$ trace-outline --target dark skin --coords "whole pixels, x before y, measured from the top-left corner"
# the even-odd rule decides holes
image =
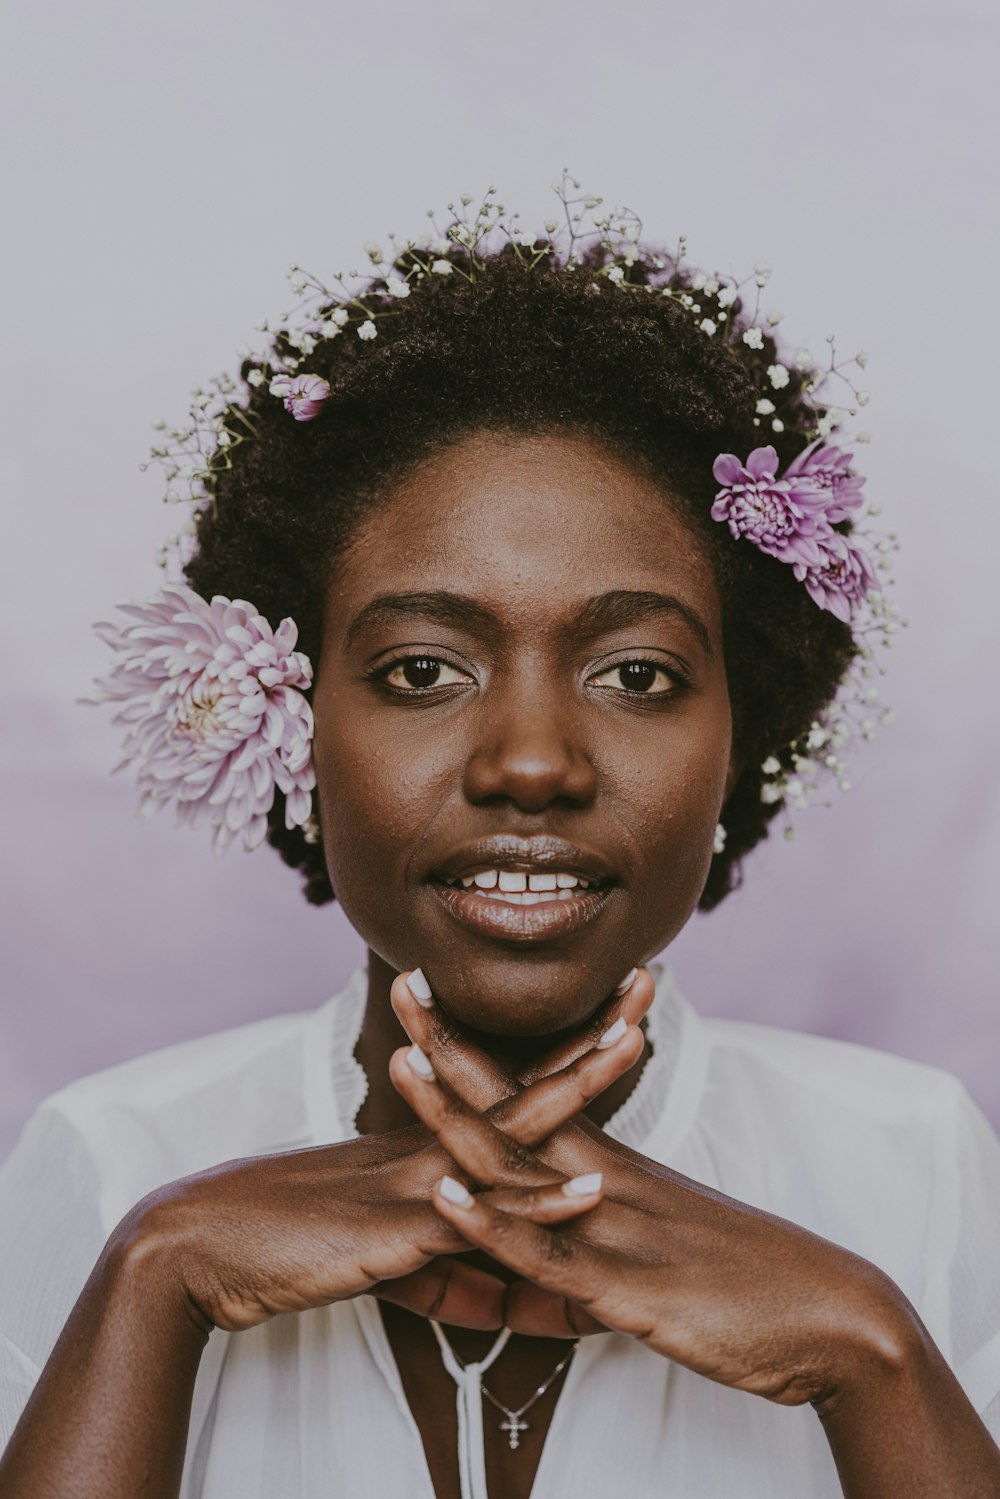
[[[1000,1492],[1000,1455],[902,1292],[874,1266],[794,1225],[731,1200],[608,1138],[599,1127],[634,1084],[647,1054],[641,1023],[653,992],[642,962],[667,945],[695,908],[710,860],[714,828],[740,765],[733,749],[718,594],[707,556],[656,484],[602,449],[571,435],[519,439],[481,434],[436,455],[381,499],[338,564],[330,590],[314,698],[321,819],[331,878],[347,914],[371,947],[369,1001],[359,1052],[371,1082],[358,1141],[226,1164],[153,1192],[116,1229],[49,1362],[0,1467],[4,1495],[176,1499],[194,1374],[210,1326],[239,1330],[271,1317],[369,1292],[379,1297],[440,1499],[455,1499],[454,1396],[426,1318],[445,1322],[462,1357],[478,1357],[504,1323],[516,1334],[486,1381],[503,1402],[517,1407],[553,1368],[570,1338],[612,1328],[713,1380],[785,1404],[814,1403],[848,1499],[986,1499]],[[491,1489],[526,1499],[558,1387],[533,1409],[528,1443],[512,1455],[486,1420]],[[569,870],[591,888],[507,906],[461,883],[490,867],[513,872]],[[586,1196],[568,1196],[564,1183],[600,1173]],[[431,1063],[431,1079],[414,1069],[410,1043]],[[613,992],[634,964],[640,970],[622,996]],[[416,963],[434,994],[422,1005]],[[614,1045],[594,1045],[621,1018]]]

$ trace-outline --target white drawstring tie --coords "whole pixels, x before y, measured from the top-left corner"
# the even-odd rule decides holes
[[[506,1326],[482,1361],[462,1366],[437,1322],[431,1319],[431,1324],[440,1347],[445,1367],[457,1385],[458,1456],[461,1499],[489,1499],[486,1478],[482,1401],[482,1377],[500,1355],[511,1335],[511,1329]]]

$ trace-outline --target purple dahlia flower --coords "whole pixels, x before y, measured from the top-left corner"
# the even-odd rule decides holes
[[[723,487],[718,491],[711,513],[713,519],[727,522],[734,538],[744,536],[764,552],[784,562],[817,565],[823,560],[818,540],[830,533],[825,513],[826,492],[818,487],[802,486],[796,489],[786,478],[777,478],[778,454],[772,445],[753,449],[744,466],[734,454],[719,454],[713,466],[714,477]]]
[[[818,490],[823,493],[826,519],[831,525],[851,518],[864,502],[861,490],[866,478],[851,471],[850,466],[854,453],[846,453],[835,446],[817,446],[824,440],[820,437],[788,464],[783,477],[791,483],[792,492],[799,498],[806,491]]]
[[[312,667],[306,655],[294,650],[298,629],[288,617],[274,631],[249,602],[214,596],[210,604],[184,584],[168,584],[145,604],[118,606],[133,622],[121,628],[102,622],[93,627],[116,654],[110,675],[96,680],[102,694],[93,702],[118,701],[122,706],[112,721],[128,725],[124,758],[115,769],[138,762],[139,812],[145,815],[174,800],[178,825],[211,826],[215,853],[221,853],[240,834],[248,851],[263,841],[276,787],[286,795],[285,818],[287,828],[304,824],[310,815],[315,778],[311,749],[314,715],[302,691],[311,687]]]
[[[880,588],[878,576],[868,555],[849,538],[839,533],[832,532],[821,541],[822,559],[818,565],[795,564],[793,570],[797,579],[804,582],[809,594],[820,607],[833,613],[845,623],[850,623],[855,610],[869,590]]]

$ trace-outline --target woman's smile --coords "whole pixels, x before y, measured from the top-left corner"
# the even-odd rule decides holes
[[[666,947],[698,902],[711,858],[714,829],[733,774],[731,720],[717,585],[705,550],[658,483],[590,439],[567,433],[527,437],[480,432],[435,452],[380,498],[337,563],[327,597],[323,650],[314,691],[315,751],[323,842],[333,887],[353,925],[390,969],[423,968],[442,1007],[472,1030],[504,1037],[552,1035],[588,1018],[629,969]]]
[[[431,888],[453,917],[484,936],[519,943],[545,942],[567,935],[598,918],[607,903],[616,882],[606,859],[546,834],[526,838],[502,834],[458,851],[429,882]]]

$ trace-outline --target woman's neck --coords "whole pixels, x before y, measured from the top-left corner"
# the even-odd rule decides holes
[[[368,993],[365,1014],[354,1055],[368,1078],[368,1094],[356,1120],[360,1134],[376,1134],[406,1127],[417,1122],[414,1115],[388,1078],[388,1063],[393,1052],[409,1041],[391,1006],[389,992],[397,972],[369,949],[368,960]],[[597,1126],[603,1126],[622,1106],[636,1085],[651,1050],[648,1041],[634,1066],[588,1106],[584,1114]],[[512,1074],[530,1060],[530,1053],[519,1048],[517,1054],[505,1053],[499,1039],[478,1036],[477,1041],[500,1066]],[[551,1045],[551,1038],[538,1038],[537,1054],[542,1055]]]

